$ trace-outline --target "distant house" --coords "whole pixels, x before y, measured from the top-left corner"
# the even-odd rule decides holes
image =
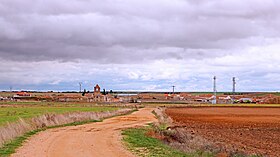
[[[279,96],[271,95],[267,95],[265,96],[261,99],[258,100],[257,103],[264,104],[280,104],[280,97]]]
[[[36,97],[31,97],[33,96],[29,93],[25,92],[18,92],[14,95],[13,95],[12,99],[16,101],[36,101]]]
[[[233,100],[231,96],[218,96],[217,103],[220,104],[229,104],[233,103]]]
[[[215,97],[213,94],[210,98],[206,99],[204,99],[204,102],[209,102],[213,104],[217,104],[215,103],[220,104],[231,104],[233,102],[231,96],[216,96],[216,100],[214,99]]]
[[[49,95],[45,95],[41,96],[37,96],[37,99],[41,101],[53,101],[54,99],[54,97]]]
[[[31,94],[26,92],[20,92],[16,93],[13,97],[16,97],[14,98],[19,97],[31,97]]]
[[[252,103],[253,101],[253,99],[251,98],[240,98],[239,101],[241,103]]]
[[[87,100],[87,102],[114,102],[119,100],[117,99],[116,99],[110,94],[106,94],[105,92],[105,95],[101,93],[101,89],[99,85],[97,83],[95,87],[94,86],[94,91],[93,93],[89,93],[85,95],[85,97]]]
[[[62,102],[79,102],[83,100],[83,97],[82,96],[74,95],[64,95],[60,96],[58,96],[54,99],[57,101]]]

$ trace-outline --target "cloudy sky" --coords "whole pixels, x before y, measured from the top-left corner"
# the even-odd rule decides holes
[[[0,0],[0,90],[9,90],[10,86],[18,90],[79,90],[79,82],[83,82],[83,88],[91,90],[96,83],[100,84],[102,88],[118,90],[165,91],[170,91],[173,84],[177,91],[212,91],[212,79],[215,74],[218,79],[218,91],[231,91],[232,86],[231,80],[234,75],[237,79],[237,91],[280,91],[280,0],[274,0],[139,0]]]

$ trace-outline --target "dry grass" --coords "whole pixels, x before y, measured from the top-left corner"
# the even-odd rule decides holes
[[[156,125],[170,125],[172,124],[172,120],[169,116],[165,114],[165,108],[156,108],[153,112],[156,116],[158,120],[158,124]]]
[[[188,153],[193,153],[198,151],[204,154],[210,154],[217,156],[220,154],[225,154],[223,155],[231,157],[240,156],[248,156],[245,153],[231,146],[227,146],[222,143],[214,143],[196,134],[193,130],[186,128],[180,127],[176,127],[178,128],[173,128],[170,130],[166,131],[163,133],[165,137],[164,141],[170,146],[174,148],[182,151]]]
[[[202,152],[211,152],[216,154],[217,153],[221,152],[222,150],[214,146],[214,144],[201,137],[197,135],[194,135],[194,132],[190,131],[186,131],[185,128],[174,128],[168,132],[165,133],[167,136],[166,140],[169,144],[171,146],[174,148],[181,150],[185,152],[194,152],[198,150]]]
[[[0,128],[0,148],[5,143],[10,141],[16,138],[17,137],[21,136],[30,131],[47,127],[48,127],[67,124],[71,123],[78,122],[93,120],[102,120],[102,119],[110,117],[119,115],[126,114],[132,111],[132,109],[122,109],[114,111],[98,112],[79,112],[60,114],[47,114],[33,118],[29,120],[25,120],[21,119],[18,121],[13,123],[9,123],[8,125],[1,127]]]
[[[22,119],[21,118],[18,122],[12,123],[8,123],[8,125],[0,128],[0,146],[1,146],[6,142],[15,138],[16,137],[20,136],[27,132],[32,130],[33,128],[29,123]]]
[[[165,114],[165,108],[156,108],[158,109],[154,110],[154,114],[157,116],[159,123],[157,123],[153,126],[155,133],[158,135],[153,137],[162,137],[157,139],[163,140],[166,144],[167,144],[173,148],[187,153],[199,153],[196,151],[200,150],[201,156],[212,156],[211,154],[214,152],[219,152],[221,151],[216,149],[218,148],[213,147],[213,144],[208,142],[208,141],[203,138],[199,136],[195,135],[191,132],[186,131],[185,128],[180,128],[176,126],[174,126],[173,121],[169,116]]]
[[[169,116],[165,114],[165,108],[157,108],[154,112],[154,113],[157,117],[159,121],[159,123],[153,125],[153,133],[149,132],[148,136],[149,135],[155,138],[159,139],[163,141],[170,146],[175,149],[182,151],[186,153],[195,154],[200,154],[200,156],[217,156],[220,154],[227,154],[227,156],[245,156],[244,153],[232,147],[228,147],[218,143],[214,143],[206,139],[199,135],[193,130],[187,126],[176,126],[173,122],[173,121]]]

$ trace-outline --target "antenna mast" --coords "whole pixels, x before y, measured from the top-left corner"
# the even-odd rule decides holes
[[[172,87],[173,89],[173,96],[175,92],[175,87],[177,87],[173,85]]]
[[[236,85],[236,79],[237,78],[233,77],[233,85],[232,98],[234,104],[235,99]]]
[[[82,82],[79,82],[80,92],[81,94],[82,90]]]
[[[215,75],[213,79],[214,79],[213,91],[214,93],[214,99],[213,104],[217,104],[217,92],[216,83],[216,79],[217,79]]]

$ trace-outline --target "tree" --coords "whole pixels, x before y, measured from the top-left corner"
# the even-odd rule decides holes
[[[85,88],[82,94],[82,96],[85,96],[86,92],[86,90]]]
[[[104,88],[102,94],[105,95],[106,95],[106,90]]]

